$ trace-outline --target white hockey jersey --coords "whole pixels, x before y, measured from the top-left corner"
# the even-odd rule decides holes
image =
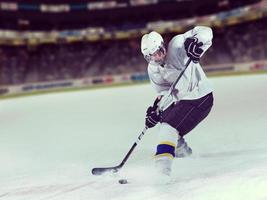
[[[150,80],[151,84],[159,95],[163,95],[167,94],[170,87],[184,69],[185,65],[189,58],[187,57],[186,52],[184,48],[184,43],[187,37],[197,37],[199,42],[203,42],[203,46],[201,48],[204,50],[201,56],[205,53],[208,48],[212,45],[212,38],[213,36],[211,28],[202,26],[196,26],[195,28],[183,34],[180,34],[172,38],[168,45],[167,50],[167,54],[164,67],[158,64],[152,63],[148,63],[148,73]],[[175,87],[177,91],[172,94],[172,102],[183,100],[188,100],[197,99],[202,97],[208,94],[213,91],[213,90],[200,64],[191,62],[190,64]]]

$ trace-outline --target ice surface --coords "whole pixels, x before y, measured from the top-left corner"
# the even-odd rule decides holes
[[[52,94],[5,100],[0,101],[0,200],[43,200],[47,199],[56,200],[141,200],[145,199],[213,200],[267,200],[267,192],[267,75],[250,75],[246,76],[211,78],[215,91],[215,103],[214,108],[208,118],[189,134],[185,138],[193,150],[193,157],[175,160],[173,166],[172,183],[167,185],[156,185],[153,181],[157,176],[153,169],[153,156],[156,145],[158,127],[148,130],[127,163],[118,175],[98,177],[90,175],[90,170],[94,167],[107,167],[119,164],[143,128],[145,109],[153,101],[155,94],[150,85],[141,85],[64,93]],[[120,178],[128,178],[129,184],[122,185],[117,183]]]

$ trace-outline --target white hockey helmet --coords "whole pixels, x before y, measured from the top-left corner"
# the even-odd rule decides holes
[[[143,36],[141,40],[141,51],[144,56],[144,57],[148,62],[152,61],[157,62],[163,62],[161,61],[165,58],[166,52],[166,50],[164,46],[164,42],[162,36],[158,33],[154,31],[144,35]],[[158,51],[162,54],[157,56],[156,61],[154,57],[153,59],[153,54],[154,54]]]

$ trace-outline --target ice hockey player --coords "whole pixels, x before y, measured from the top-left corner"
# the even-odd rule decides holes
[[[155,155],[155,161],[156,169],[165,177],[170,177],[172,164],[174,157],[184,157],[192,154],[192,149],[189,147],[183,137],[197,126],[210,112],[213,105],[213,90],[199,62],[200,58],[212,44],[213,34],[211,28],[203,26],[198,26],[182,34],[177,35],[170,40],[169,44],[165,46],[162,36],[158,33],[154,31],[147,34],[143,35],[141,42],[141,51],[148,64],[148,74],[152,85],[158,94],[153,105],[148,108],[146,114],[146,126],[152,129],[159,121],[159,128],[158,143]],[[170,87],[184,69],[189,58],[191,62],[176,85],[170,96],[166,99]],[[162,112],[158,109],[163,106]]]

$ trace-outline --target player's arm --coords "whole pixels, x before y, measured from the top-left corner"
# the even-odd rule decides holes
[[[148,107],[147,112],[146,110],[146,114],[145,123],[146,127],[151,128],[155,126],[161,119],[161,112],[159,108],[159,103],[162,97],[162,95],[159,95],[154,101],[153,105]]]
[[[196,27],[185,33],[183,35],[186,41],[187,38],[194,37],[198,39],[198,42],[202,42],[203,44],[203,46],[201,47],[203,51],[202,55],[206,52],[208,48],[212,45],[213,33],[211,28],[206,26],[196,26]]]
[[[149,63],[148,70],[148,74],[150,81],[151,84],[154,89],[159,95],[163,95],[168,92],[169,88],[170,88],[171,84],[162,80],[162,75],[157,68],[158,67],[153,66],[150,64]]]
[[[151,84],[153,88],[154,88],[158,95],[151,106],[149,106],[146,112],[146,116],[145,121],[146,127],[151,128],[155,126],[161,119],[161,114],[159,108],[159,103],[163,95],[168,92],[168,91],[170,87],[170,83],[164,82],[163,83],[161,75],[160,73],[156,67],[154,66],[149,65],[148,68],[148,73]]]
[[[187,55],[193,62],[197,63],[201,57],[207,50],[212,44],[212,40],[213,36],[212,29],[208,27],[202,26],[196,26],[195,28],[183,34],[185,42],[184,43],[184,47]]]

